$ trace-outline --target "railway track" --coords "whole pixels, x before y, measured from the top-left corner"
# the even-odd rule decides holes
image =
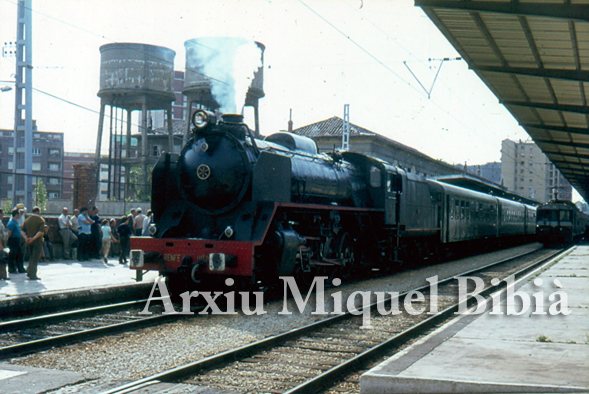
[[[229,390],[237,392],[290,393],[313,393],[322,391],[347,377],[390,354],[391,350],[407,344],[424,333],[451,319],[459,308],[476,303],[475,296],[469,297],[460,307],[457,292],[457,277],[476,276],[484,281],[484,289],[477,294],[487,296],[505,287],[505,280],[498,285],[491,285],[491,279],[514,276],[516,280],[536,270],[561,252],[545,250],[524,253],[440,281],[436,284],[413,289],[383,303],[374,303],[369,306],[372,312],[370,316],[371,329],[361,328],[365,321],[360,309],[325,319],[227,351],[105,391],[106,394],[128,393],[150,385],[155,392],[155,386],[162,384],[168,386],[180,381],[184,385],[198,385],[220,390]],[[416,291],[425,294],[424,299],[415,303],[420,311],[438,310],[438,313],[409,313],[409,309],[402,307],[409,298],[415,300]],[[400,307],[400,313],[393,316],[376,313],[379,306],[389,309],[396,302]],[[358,385],[357,375],[346,382],[352,385]],[[430,303],[434,301],[438,304],[434,309]],[[467,292],[473,291],[472,285]]]
[[[179,316],[162,315],[159,306],[151,306],[150,310],[154,315],[140,315],[139,313],[144,307],[147,300],[134,301],[51,314],[16,320],[0,322],[0,359],[23,355],[44,350],[49,348],[67,345],[86,340],[136,329],[170,321]]]

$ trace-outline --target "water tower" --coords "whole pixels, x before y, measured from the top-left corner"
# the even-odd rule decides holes
[[[109,169],[108,197],[121,198],[120,178],[122,174],[121,170],[124,166],[126,175],[125,182],[128,186],[129,170],[140,163],[143,177],[142,185],[147,185],[147,165],[157,159],[148,157],[147,140],[147,111],[156,110],[167,110],[169,151],[173,151],[172,117],[171,106],[175,99],[174,88],[174,51],[165,47],[135,43],[112,43],[101,46],[100,88],[98,95],[101,99],[101,104],[96,149],[96,161],[100,172],[100,164],[107,164]],[[131,113],[137,110],[141,110],[141,145],[136,155],[131,155]],[[106,106],[110,106],[109,123],[109,158],[101,158],[101,147],[105,122]],[[123,119],[121,118],[119,128],[117,116],[113,115],[113,108],[116,113],[126,111],[126,138],[123,138]]]

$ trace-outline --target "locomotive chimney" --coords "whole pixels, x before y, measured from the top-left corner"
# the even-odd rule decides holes
[[[222,117],[223,122],[228,123],[243,123],[244,118],[243,115],[239,114],[223,114]]]
[[[290,109],[290,117],[288,123],[288,132],[292,132],[293,130],[292,113],[292,109]]]

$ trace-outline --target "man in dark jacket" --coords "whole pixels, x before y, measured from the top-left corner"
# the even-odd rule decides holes
[[[102,243],[101,230],[101,219],[98,215],[99,209],[95,206],[93,206],[89,213],[90,213],[90,218],[93,222],[91,226],[90,249],[90,258],[100,258],[100,251]]]
[[[26,219],[23,225],[23,230],[26,235],[25,239],[30,258],[27,267],[27,275],[30,280],[38,280],[42,279],[37,276],[37,267],[43,248],[43,238],[45,226],[45,220],[40,215],[40,207],[35,206],[32,211],[32,215]]]
[[[132,234],[132,230],[128,223],[129,219],[126,216],[122,218],[121,223],[118,228],[118,233],[121,247],[121,251],[119,259],[119,263],[122,264],[128,263],[127,262],[129,250],[129,245],[130,237]]]

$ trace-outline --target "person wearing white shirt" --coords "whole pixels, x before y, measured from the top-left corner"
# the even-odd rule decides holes
[[[142,214],[142,209],[137,207],[136,211],[136,215],[134,219],[133,224],[134,232],[136,236],[141,236],[142,234],[145,215]]]
[[[73,214],[70,218],[72,225],[71,229],[73,233],[77,236],[78,235],[79,227],[78,218],[80,214],[80,210],[76,208],[75,210],[74,208],[74,216]]]
[[[71,219],[68,215],[68,208],[64,207],[61,214],[58,219],[58,222],[63,243],[64,259],[69,260],[71,255],[70,254],[70,250],[73,244],[77,241],[77,237],[72,231],[72,227],[73,225]]]
[[[148,210],[144,219],[143,223],[142,232],[142,236],[149,236],[149,229],[151,222],[152,218],[152,214],[151,210]]]

